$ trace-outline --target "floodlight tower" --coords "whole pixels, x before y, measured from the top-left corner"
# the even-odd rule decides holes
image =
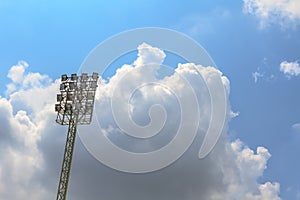
[[[95,95],[97,86],[97,82],[99,77],[98,73],[94,72],[91,76],[86,73],[82,73],[82,75],[78,77],[77,74],[72,74],[70,78],[65,74],[61,76],[60,92],[57,96],[57,100],[58,102],[55,106],[55,110],[57,114],[56,122],[62,125],[68,125],[68,130],[64,153],[62,166],[58,188],[57,196],[56,200],[65,200],[67,192],[71,168],[74,147],[76,135],[77,125],[86,125],[91,123],[92,118]]]

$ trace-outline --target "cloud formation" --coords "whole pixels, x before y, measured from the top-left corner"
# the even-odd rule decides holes
[[[263,77],[263,74],[257,71],[256,71],[252,73],[252,77],[254,78],[254,82],[257,83],[259,78]]]
[[[285,26],[289,24],[287,23],[294,22],[298,22],[300,19],[300,2],[297,0],[243,0],[244,2],[244,10],[245,12],[256,16],[260,21],[260,26],[263,27],[271,23],[278,23],[283,26]]]
[[[267,58],[265,56],[265,59],[264,57],[259,65],[259,67],[257,67],[255,72],[252,73],[252,76],[254,80],[254,83],[258,83],[260,81],[265,81],[269,82],[275,80],[276,78],[274,74],[274,72],[270,64],[269,63]]]
[[[138,59],[132,64],[123,66],[118,69],[116,74],[108,81],[101,80],[97,93],[97,117],[103,127],[108,133],[108,137],[123,148],[134,151],[147,151],[159,148],[173,137],[172,132],[178,128],[178,103],[172,94],[163,88],[150,86],[143,87],[134,94],[130,102],[130,109],[133,121],[141,125],[145,125],[149,123],[148,109],[155,103],[162,104],[169,115],[162,133],[166,135],[155,140],[138,144],[142,141],[128,139],[126,135],[122,134],[115,124],[108,99],[113,94],[119,94],[120,101],[128,98],[128,93],[136,83],[141,83],[159,79],[184,94],[186,86],[177,81],[179,75],[184,76],[195,89],[197,97],[201,99],[202,117],[204,127],[200,127],[199,134],[189,150],[177,161],[172,165],[157,172],[135,175],[123,173],[108,168],[91,157],[77,139],[68,195],[70,199],[97,199],[101,198],[114,200],[121,199],[172,199],[177,200],[188,199],[192,200],[197,199],[213,200],[222,199],[269,200],[279,200],[280,184],[272,181],[261,183],[257,181],[262,175],[267,166],[267,162],[271,155],[265,147],[259,147],[254,151],[239,140],[230,141],[224,132],[211,154],[204,159],[199,160],[197,155],[205,130],[206,120],[209,116],[209,110],[205,109],[206,101],[204,84],[199,81],[199,76],[194,69],[200,69],[203,79],[214,81],[213,74],[223,74],[215,68],[197,65],[191,63],[179,64],[173,73],[159,78],[154,76],[165,57],[164,51],[143,43],[138,49]],[[16,85],[16,90],[10,92],[7,98],[0,97],[0,108],[1,112],[0,121],[0,199],[54,199],[55,197],[65,139],[66,128],[54,123],[55,115],[53,107],[59,86],[58,80],[53,82],[48,76],[37,73],[23,73],[17,78],[11,78],[11,84]],[[222,75],[223,83],[229,96],[230,86],[229,80]],[[231,115],[229,110],[227,122]]]
[[[24,75],[25,70],[29,65],[23,61],[12,67],[8,75],[12,81],[9,85],[14,87],[17,91],[8,90],[9,99],[0,97],[0,111],[1,115],[0,120],[1,127],[0,132],[0,199],[42,199],[46,196],[45,188],[42,188],[39,183],[34,180],[38,171],[42,169],[44,163],[44,159],[38,145],[41,135],[47,124],[44,124],[45,117],[49,117],[49,107],[53,102],[49,103],[49,97],[47,93],[51,93],[52,89],[56,89],[55,84],[43,85],[44,88],[41,87],[42,82],[37,83],[35,79],[27,79],[33,74]],[[47,76],[43,76],[47,81],[52,82]],[[40,74],[34,72],[34,76],[40,76]],[[29,89],[27,84],[31,86]]]
[[[292,125],[292,128],[295,132],[300,133],[300,123],[296,123]]]
[[[280,63],[280,71],[282,72],[289,77],[293,76],[297,76],[300,75],[300,66],[298,62],[290,62],[284,61]]]

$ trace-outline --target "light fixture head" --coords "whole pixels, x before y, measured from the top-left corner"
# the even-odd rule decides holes
[[[70,82],[69,85],[69,89],[71,90],[75,90],[76,89],[75,84],[74,82]]]
[[[91,84],[91,88],[95,89],[96,87],[97,89],[97,82],[96,81],[92,81]]]
[[[62,125],[67,125],[75,122],[79,124],[90,124],[92,119],[93,109],[96,89],[97,87],[97,82],[99,77],[98,73],[95,72],[89,75],[88,73],[83,73],[79,76],[76,74],[72,74],[68,77],[65,73],[61,77],[60,92],[57,96],[57,104],[55,104],[55,110],[57,114],[56,122]],[[72,119],[76,119],[75,121]]]
[[[65,84],[63,83],[61,84],[60,85],[60,89],[61,91],[65,90]]]
[[[57,94],[57,101],[59,102],[63,100],[62,94]]]
[[[78,77],[77,78],[77,74],[71,74],[71,80],[73,81],[77,81]]]
[[[94,72],[93,71],[92,78],[94,79],[98,79],[99,77],[98,73]]]
[[[72,109],[72,104],[68,103],[65,105],[65,110],[66,112],[70,112]]]
[[[86,82],[81,82],[80,87],[80,88],[84,90],[84,88],[85,90],[87,85]]]
[[[72,93],[68,93],[67,96],[67,101],[73,101],[74,99],[74,95]]]
[[[81,78],[81,80],[85,81],[88,80],[88,74],[86,73],[82,73]]]
[[[59,104],[55,104],[55,111],[58,112],[61,110],[61,105]]]
[[[61,81],[66,81],[68,78],[66,74],[63,74],[61,77]]]

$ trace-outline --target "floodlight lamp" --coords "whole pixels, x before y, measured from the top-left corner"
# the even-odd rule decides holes
[[[62,94],[57,94],[57,101],[59,102],[63,100]]]
[[[75,90],[75,83],[74,82],[70,82],[69,85],[69,89],[71,90]]]
[[[82,82],[81,85],[81,89],[86,89],[86,85],[87,87],[86,82]]]
[[[55,111],[58,112],[61,110],[61,105],[59,104],[55,104]]]
[[[86,73],[82,73],[81,80],[86,81],[88,78],[88,74]]]
[[[94,79],[98,79],[99,77],[98,73],[94,72],[93,71],[92,78]]]
[[[77,81],[78,77],[77,78],[77,74],[71,74],[71,80],[73,81]]]
[[[61,92],[63,90],[65,90],[65,84],[63,83],[61,85],[60,83],[60,88]]]
[[[92,81],[91,84],[91,88],[94,88],[92,89],[97,88],[97,82],[96,81]]]
[[[66,81],[68,78],[66,74],[63,74],[61,77],[61,81]]]
[[[65,107],[65,111],[67,112],[71,111],[72,107],[73,106],[69,103],[67,103]]]
[[[74,99],[74,98],[73,94],[69,93],[67,95],[67,101],[73,101]]]

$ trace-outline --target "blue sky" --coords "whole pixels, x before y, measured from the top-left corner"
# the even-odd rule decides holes
[[[203,46],[208,52],[216,63],[218,67],[231,82],[230,101],[233,111],[239,112],[239,116],[233,119],[229,125],[229,136],[233,139],[238,138],[253,150],[259,145],[266,147],[272,155],[268,163],[267,168],[259,181],[263,182],[272,180],[280,183],[280,196],[284,199],[300,199],[299,171],[300,167],[299,155],[300,151],[300,129],[293,128],[294,124],[300,123],[300,111],[299,107],[300,97],[300,75],[291,75],[280,70],[280,64],[285,61],[296,64],[300,59],[300,10],[297,1],[292,18],[287,17],[285,10],[276,15],[270,7],[270,18],[263,18],[258,12],[250,13],[245,10],[243,1],[224,1],[220,0],[212,1],[135,1],[84,1],[30,1],[0,1],[0,96],[5,97],[6,86],[10,81],[7,75],[10,68],[21,60],[26,61],[29,65],[28,71],[47,75],[53,80],[57,79],[61,74],[76,72],[87,55],[98,44],[111,36],[130,29],[145,27],[160,27],[173,29],[189,35]],[[256,72],[260,74],[256,82],[252,74]],[[269,2],[256,0],[252,2]]]

